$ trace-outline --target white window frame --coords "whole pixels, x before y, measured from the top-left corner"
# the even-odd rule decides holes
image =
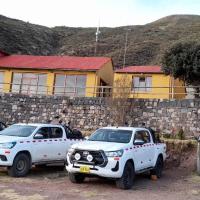
[[[62,74],[58,73],[56,74],[55,75],[54,90],[54,94],[57,95],[73,96],[76,97],[82,96],[86,96],[86,86],[87,78],[87,74]],[[77,85],[77,78],[81,76],[84,76],[85,78],[85,86],[82,88],[85,88],[85,91],[83,95],[79,95]],[[69,77],[71,76],[75,77],[75,87],[68,87],[67,84],[67,78]],[[61,86],[56,86],[56,76],[64,76],[64,80],[63,84],[65,85]],[[60,87],[64,89],[63,93],[56,92],[56,88],[59,88]],[[68,90],[69,88],[73,88],[73,91],[67,92],[67,88]]]
[[[4,81],[5,71],[0,71],[1,74],[2,72],[3,78],[2,83],[0,80],[0,92],[3,92],[4,86]]]
[[[147,92],[147,93],[152,91],[152,76],[133,76],[132,79],[132,91],[135,92]],[[144,86],[142,85],[142,81],[140,81],[140,79],[144,79]]]
[[[39,85],[39,76],[42,75],[46,75],[46,82],[47,80],[47,73],[42,73],[26,72],[20,72],[14,71],[12,74],[12,85],[10,91],[11,89],[11,92],[26,94],[47,94],[47,82],[44,83],[46,84],[42,86],[46,88],[46,90],[42,92],[42,91],[39,90],[39,86],[40,87],[43,85]],[[24,84],[23,81],[27,78],[24,78],[25,74],[32,74],[36,75],[36,84],[34,85],[28,84]],[[20,86],[19,90],[15,91],[13,88],[13,85],[17,85],[13,83],[14,79],[14,75],[16,74],[20,74],[21,76],[20,82],[19,85]],[[35,86],[37,88],[33,91],[31,91],[30,88],[31,86]],[[23,89],[23,84],[24,86],[27,85],[28,87],[28,89],[26,90]],[[31,79],[30,77],[30,83],[31,81],[32,77]]]

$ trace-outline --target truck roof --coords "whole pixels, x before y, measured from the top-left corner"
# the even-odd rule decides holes
[[[124,127],[126,126],[121,127],[111,126],[107,126],[109,127],[104,127],[101,129],[114,129],[118,130],[116,129],[125,130],[135,131],[138,130],[145,130],[143,129],[148,130],[146,128],[140,127]]]
[[[62,125],[53,124],[49,124],[45,123],[47,124],[43,123],[18,123],[13,125],[17,125],[28,126],[26,125],[31,126],[41,127],[39,126],[48,127],[53,127],[58,126],[56,127],[61,127]]]

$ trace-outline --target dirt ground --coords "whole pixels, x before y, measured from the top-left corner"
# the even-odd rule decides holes
[[[146,175],[140,175],[136,177],[134,187],[130,190],[121,190],[116,188],[114,181],[94,178],[86,179],[85,183],[81,184],[72,184],[69,180],[65,171],[61,171],[58,167],[49,167],[45,169],[33,169],[27,177],[23,178],[12,178],[7,175],[6,169],[0,167],[0,199],[5,200],[57,200],[57,199],[61,200],[65,199],[70,200],[84,200],[88,199],[95,200],[106,200],[104,199],[113,200],[120,200],[124,199],[129,200],[142,200],[146,199],[161,200],[163,199],[168,200],[200,200],[200,177],[190,170],[189,171],[185,168],[174,168],[165,170],[162,178],[156,181],[150,180]]]

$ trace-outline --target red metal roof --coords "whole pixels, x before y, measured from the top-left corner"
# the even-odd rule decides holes
[[[0,51],[0,57],[6,56],[10,55],[9,54],[1,50]]]
[[[134,73],[162,73],[161,66],[127,66],[129,67],[124,67],[126,68],[116,70],[115,72]]]
[[[110,59],[112,58],[104,57],[85,57],[65,56],[42,56],[22,55],[8,55],[10,56],[0,57],[0,67],[9,68],[32,69],[50,69],[71,70],[86,70],[94,71],[98,70],[106,63],[112,60]]]

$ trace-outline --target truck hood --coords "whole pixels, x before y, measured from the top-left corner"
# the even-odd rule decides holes
[[[17,141],[22,140],[25,138],[23,137],[10,136],[0,135],[0,143],[4,143]]]
[[[121,143],[104,142],[96,141],[85,141],[83,142],[82,142],[72,145],[72,148],[76,149],[87,150],[95,150],[93,151],[97,150],[110,151],[114,151],[126,148],[127,146],[127,144]]]

